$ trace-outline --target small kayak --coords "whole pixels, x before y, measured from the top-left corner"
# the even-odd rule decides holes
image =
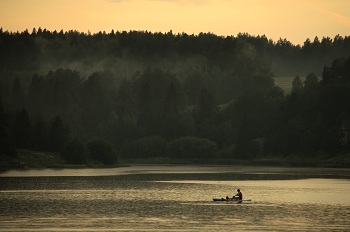
[[[224,202],[234,202],[239,203],[250,202],[253,200],[249,199],[237,200],[231,198],[230,197],[228,201],[225,199],[227,198],[213,198],[213,201],[217,202],[221,201]]]

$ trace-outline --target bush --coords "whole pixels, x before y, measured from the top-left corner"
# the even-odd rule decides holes
[[[134,141],[132,141],[126,144],[122,147],[122,152],[124,157],[127,158],[146,158],[161,157],[165,157],[166,153],[166,151],[167,141],[163,138],[159,136],[150,136]]]
[[[325,152],[326,152],[334,156],[340,151],[341,146],[338,135],[338,129],[334,126],[333,125],[324,135],[324,137],[321,145],[321,149]]]
[[[67,163],[74,164],[83,164],[87,163],[88,159],[88,152],[84,143],[80,141],[77,137],[71,139],[66,143],[61,151],[61,156]]]
[[[118,157],[112,145],[107,141],[103,139],[99,138],[94,138],[89,141],[88,140],[87,146],[90,154],[90,158],[95,161],[101,162],[101,163],[109,165],[117,164],[118,162]]]
[[[221,149],[219,154],[221,159],[232,159],[234,153],[235,145],[229,145],[231,146]]]
[[[218,149],[215,143],[207,139],[203,139],[189,136],[190,137],[183,137],[173,140],[168,143],[167,150],[167,155],[172,158],[189,159],[213,159],[218,157]]]

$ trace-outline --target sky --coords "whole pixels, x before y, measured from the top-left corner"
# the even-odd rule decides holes
[[[286,39],[295,45],[302,45],[308,37],[312,42],[315,37],[328,37],[332,39],[337,35],[350,36],[350,0],[0,0],[0,27],[5,31],[20,32],[28,29],[29,32],[40,27],[51,31],[72,30],[95,33],[102,31],[109,33],[112,29],[116,31],[128,31],[132,30],[141,31],[160,32],[165,33],[171,31],[175,34],[179,33],[196,34],[209,32],[221,36],[235,36],[239,33],[248,33],[253,36],[264,35],[275,42],[281,38]]]

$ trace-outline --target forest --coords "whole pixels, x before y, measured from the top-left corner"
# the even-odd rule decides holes
[[[75,31],[49,31],[41,28],[19,32],[8,32],[0,28],[0,154],[11,159],[16,158],[18,149],[57,152],[70,164],[83,164],[89,162],[99,162],[105,164],[115,164],[120,159],[133,159],[159,157],[175,159],[227,159],[250,160],[266,157],[294,156],[315,159],[326,159],[339,156],[350,156],[349,144],[340,143],[339,129],[342,122],[350,119],[350,36],[341,36],[306,39],[303,45],[294,45],[286,39],[272,40],[263,35],[253,36],[246,33],[224,37],[209,33],[192,34],[154,33],[146,31],[121,31],[101,32],[94,34]],[[294,76],[291,92],[284,92],[274,81],[274,77],[287,77]]]

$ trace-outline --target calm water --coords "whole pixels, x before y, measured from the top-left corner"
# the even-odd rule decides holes
[[[12,171],[0,173],[0,231],[235,231],[350,231],[350,170],[342,169],[315,169],[269,168],[222,166],[136,166],[112,169],[54,170],[40,170]],[[212,201],[212,197],[223,197],[235,194],[237,187],[242,190],[244,198],[253,200],[249,203],[237,204],[222,202],[217,203]]]

